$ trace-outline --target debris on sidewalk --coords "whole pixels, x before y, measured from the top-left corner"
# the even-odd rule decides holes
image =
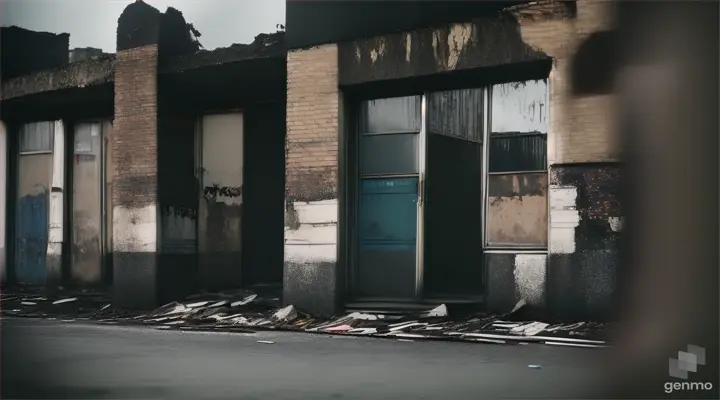
[[[140,312],[116,309],[106,293],[92,292],[69,293],[63,292],[48,296],[37,290],[0,293],[0,304],[3,315],[60,319],[64,321],[81,320],[93,320],[103,323],[152,325],[158,329],[242,332],[247,333],[263,330],[289,330],[341,336],[365,336],[407,341],[445,340],[502,345],[538,343],[550,345],[589,348],[607,347],[612,325],[587,322],[583,321],[563,324],[553,324],[524,318],[529,315],[526,303],[521,299],[510,312],[500,315],[451,315],[446,304],[430,307],[424,311],[404,315],[361,312],[355,312],[329,319],[318,318],[304,313],[291,305],[281,306],[278,292],[257,293],[247,290],[224,291],[217,293],[202,292],[188,297],[185,301],[175,301],[149,312]]]

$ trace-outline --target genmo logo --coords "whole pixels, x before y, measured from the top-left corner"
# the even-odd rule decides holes
[[[711,382],[664,382],[664,391],[669,394],[678,391],[708,391],[712,390],[713,386]]]
[[[705,366],[705,348],[693,345],[687,345],[687,351],[678,351],[678,358],[669,358],[669,374],[671,377],[683,380],[687,380],[690,373],[696,373],[699,366]],[[665,382],[664,387],[664,391],[669,394],[678,391],[708,391],[713,389],[713,384],[710,382]]]

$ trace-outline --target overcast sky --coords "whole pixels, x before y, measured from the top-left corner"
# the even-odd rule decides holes
[[[31,30],[70,34],[70,47],[93,47],[100,48],[107,52],[115,52],[115,39],[117,20],[125,6],[135,0],[0,0],[0,25],[5,26],[17,25]],[[192,23],[202,35],[199,39],[202,45],[209,50],[219,47],[226,47],[234,43],[250,43],[258,33],[276,32],[276,24],[285,24],[285,0],[144,0],[163,12],[170,6],[180,10],[187,21]]]

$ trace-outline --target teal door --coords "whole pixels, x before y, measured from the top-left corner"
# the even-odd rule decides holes
[[[417,250],[419,203],[419,187],[421,167],[421,96],[383,99],[364,102],[361,106],[359,144],[359,171],[357,229],[357,263],[355,278],[355,295],[359,298],[392,299],[413,299],[417,294],[417,277],[418,265]]]

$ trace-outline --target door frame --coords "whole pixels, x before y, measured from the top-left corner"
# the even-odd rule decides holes
[[[347,299],[356,302],[377,302],[410,303],[425,299],[424,261],[425,229],[424,209],[427,166],[427,132],[429,120],[428,105],[428,96],[431,92],[455,89],[438,89],[431,91],[426,91],[385,96],[365,96],[344,100],[347,109],[343,116],[350,121],[340,132],[340,136],[350,140],[341,140],[339,171],[339,177],[346,182],[340,185],[343,208],[339,232],[339,241],[344,248],[338,252],[338,260],[345,263],[348,269],[345,278],[345,287],[348,294]],[[421,127],[418,133],[418,174],[408,174],[385,175],[377,177],[390,177],[417,176],[418,180],[415,286],[415,295],[412,299],[357,296],[358,240],[357,233],[361,175],[360,168],[360,107],[363,102],[380,99],[421,96]],[[481,221],[477,222],[483,225],[481,232],[482,241],[479,245],[484,247],[485,237],[485,223],[487,203],[487,193],[488,144],[490,121],[490,95],[491,83],[478,86],[467,87],[482,90],[483,101],[482,110],[483,114],[482,137],[483,153],[481,187]],[[486,283],[484,267],[480,273],[482,287]]]

